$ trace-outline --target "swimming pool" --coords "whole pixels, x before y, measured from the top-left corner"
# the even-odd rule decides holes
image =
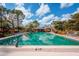
[[[0,40],[0,45],[16,45],[16,42],[18,46],[27,45],[79,45],[79,41],[77,41],[64,37],[53,34],[52,34],[45,32],[30,32],[24,35],[21,35],[9,38],[2,40]],[[18,44],[17,42],[18,40]]]

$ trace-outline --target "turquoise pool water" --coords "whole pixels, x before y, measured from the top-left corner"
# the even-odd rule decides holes
[[[48,33],[44,32],[31,32],[29,33],[25,34],[27,35],[22,36],[22,35],[15,37],[9,38],[4,40],[0,40],[0,45],[15,45],[18,40],[17,46],[18,45],[79,45],[79,41],[77,41],[64,37],[53,34]]]

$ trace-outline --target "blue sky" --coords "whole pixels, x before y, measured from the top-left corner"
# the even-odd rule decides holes
[[[15,9],[22,10],[23,14],[24,12],[25,18],[23,22],[24,25],[29,23],[35,20],[36,20],[41,24],[39,25],[43,26],[51,24],[53,20],[68,20],[69,19],[71,14],[78,13],[79,11],[79,3],[41,3],[43,4],[39,3],[6,3],[2,4],[3,6],[9,9]]]
[[[49,9],[50,7],[51,13],[52,13],[58,16],[62,16],[60,15],[68,13],[73,13],[75,11],[77,11],[75,10],[79,7],[79,3],[76,3],[69,7],[63,8],[61,10],[60,5],[62,4],[58,3],[48,3]],[[27,3],[24,3],[24,7],[27,9],[30,8],[31,9],[34,14],[36,10],[40,7],[38,3],[29,3],[31,4]],[[15,8],[16,7],[15,3],[6,3],[6,8],[11,9]]]

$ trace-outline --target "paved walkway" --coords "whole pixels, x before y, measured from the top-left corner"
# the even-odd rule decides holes
[[[14,47],[11,46],[9,47],[0,47],[0,55],[3,56],[31,56],[31,55],[35,56],[42,55],[40,56],[45,55],[46,57],[46,55],[50,56],[48,55],[52,56],[50,55],[55,56],[60,55],[65,56],[63,55],[72,56],[79,56],[79,46],[29,46],[19,47],[17,48],[13,46]]]

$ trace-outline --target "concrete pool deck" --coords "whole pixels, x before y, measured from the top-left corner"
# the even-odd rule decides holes
[[[42,55],[47,56],[47,55],[50,56],[55,56],[59,55],[64,56],[64,55],[71,56],[79,56],[79,46],[27,46],[17,47],[17,48],[14,46],[0,46],[0,56],[32,56],[30,55],[34,56],[38,56],[39,55],[44,56]]]

